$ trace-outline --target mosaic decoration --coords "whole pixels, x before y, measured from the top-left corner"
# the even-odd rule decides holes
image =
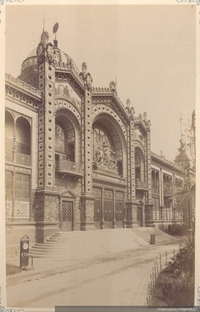
[[[16,201],[15,204],[15,217],[21,219],[29,219],[29,202],[20,201]]]

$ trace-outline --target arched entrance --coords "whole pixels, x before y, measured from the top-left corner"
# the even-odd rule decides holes
[[[127,164],[126,143],[125,138],[117,122],[112,117],[105,114],[102,114],[96,118],[93,124],[92,130],[93,138],[93,193],[95,198],[94,209],[94,220],[97,228],[105,228],[124,227],[125,211],[126,186]],[[95,178],[96,175],[99,178]]]
[[[65,109],[60,109],[62,110],[57,111],[55,121],[55,146],[56,178],[56,186],[58,187],[60,195],[59,208],[59,214],[60,230],[65,231],[73,231],[75,224],[75,199],[76,195],[69,189],[73,188],[75,179],[81,175],[80,150],[80,131],[79,124],[74,115],[69,111]]]

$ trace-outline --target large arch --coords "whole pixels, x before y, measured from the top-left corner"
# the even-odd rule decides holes
[[[97,118],[102,114],[109,117],[111,121],[115,122],[115,125],[118,125],[118,129],[120,129],[120,133],[123,134],[125,141],[127,141],[127,133],[126,128],[122,120],[115,110],[111,107],[105,104],[100,103],[92,106],[92,122],[93,124],[96,119]]]
[[[122,177],[126,179],[127,171],[127,145],[125,136],[121,127],[114,117],[106,113],[99,113],[93,120],[92,126],[93,136],[93,160],[97,166],[102,167],[105,165],[105,168],[112,169]]]
[[[55,118],[55,151],[57,155],[62,155],[63,159],[67,159],[74,162],[79,163],[81,162],[80,147],[81,139],[80,126],[79,122],[77,118],[71,111],[66,108],[61,108],[56,111]]]
[[[79,111],[75,105],[65,99],[61,98],[57,98],[55,101],[55,110],[56,114],[61,110],[67,111],[72,118],[76,121],[76,125],[78,121],[79,127],[81,124],[81,115]]]

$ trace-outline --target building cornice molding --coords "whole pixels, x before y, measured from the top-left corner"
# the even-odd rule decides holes
[[[41,92],[40,90],[35,88],[29,84],[28,84],[25,82],[8,74],[5,74],[5,84],[29,96],[30,97],[35,98],[33,99],[41,100],[42,96],[41,97]]]
[[[178,167],[172,162],[171,162],[168,160],[164,158],[164,159],[162,158],[158,155],[152,152],[151,153],[151,158],[153,162],[154,160],[154,163],[158,164],[158,163],[165,166],[166,167],[171,168],[171,170],[176,171],[183,175],[185,174],[184,170]]]

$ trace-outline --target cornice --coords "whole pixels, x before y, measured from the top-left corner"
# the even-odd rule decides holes
[[[5,74],[5,84],[29,96],[30,97],[35,98],[33,99],[41,100],[41,92],[40,90],[35,88],[23,81],[17,78],[12,77],[11,75]]]
[[[151,159],[155,161],[153,162],[160,163],[162,165],[163,165],[169,168],[170,167],[174,172],[174,170],[177,171],[183,175],[185,174],[184,170],[182,168],[178,167],[172,162],[164,158],[160,158],[162,157],[160,156],[155,153],[151,152]]]

